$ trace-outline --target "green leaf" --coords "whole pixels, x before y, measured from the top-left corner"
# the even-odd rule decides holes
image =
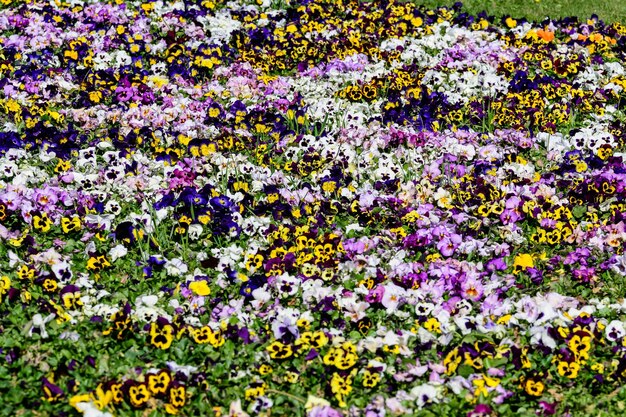
[[[108,360],[109,362],[109,355],[106,355],[106,354],[102,356],[98,362],[98,373],[105,373],[109,371],[109,365]]]
[[[485,368],[489,369],[490,368],[496,368],[507,363],[507,359],[505,358],[492,359],[490,358],[485,358],[484,361]]]
[[[587,206],[575,206],[572,210],[572,214],[573,214],[575,218],[579,219],[583,217],[587,211]]]
[[[458,374],[466,378],[470,376],[470,375],[474,373],[474,368],[468,365],[460,365],[458,369]]]

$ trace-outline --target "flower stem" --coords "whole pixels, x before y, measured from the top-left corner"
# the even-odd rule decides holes
[[[301,397],[291,394],[288,393],[283,391],[271,389],[266,389],[266,392],[271,393],[283,395],[291,398],[300,402],[304,404],[306,403],[306,400]]]

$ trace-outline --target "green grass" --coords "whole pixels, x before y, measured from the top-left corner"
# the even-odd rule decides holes
[[[485,10],[489,14],[498,17],[509,15],[515,18],[525,18],[536,21],[542,21],[545,17],[556,18],[571,16],[576,16],[582,19],[588,19],[594,14],[606,22],[617,22],[626,23],[626,1],[622,0],[465,0],[463,9],[472,14],[476,14]],[[412,0],[418,4],[422,4],[428,7],[449,6],[454,4],[455,0]]]

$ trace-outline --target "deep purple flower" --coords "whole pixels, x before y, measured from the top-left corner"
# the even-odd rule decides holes
[[[505,262],[504,258],[495,258],[488,261],[485,266],[486,270],[491,272],[496,271],[501,271],[506,270],[507,266],[506,262]]]
[[[64,395],[64,391],[59,387],[51,382],[46,378],[42,376],[42,387],[45,397],[49,401],[53,401],[58,399]]]
[[[316,349],[312,348],[311,348],[307,354],[305,358],[308,361],[312,360],[319,356],[319,354]]]
[[[492,409],[486,404],[477,404],[473,410],[467,413],[467,417],[485,417],[489,416],[492,412]]]
[[[199,193],[192,187],[185,187],[179,196],[177,201],[181,202],[187,206],[197,206],[206,204],[207,200]]]
[[[369,303],[377,303],[381,302],[382,299],[385,291],[385,289],[383,285],[379,285],[369,291],[365,298],[365,301]]]
[[[539,405],[540,409],[537,412],[538,415],[544,415],[548,416],[550,415],[554,415],[556,412],[557,403],[549,403],[545,401],[539,401]]]
[[[529,268],[531,267],[527,268],[525,272],[529,275],[533,284],[538,285],[542,283],[543,281],[543,271],[540,270],[535,268]]]
[[[403,242],[404,248],[411,248],[422,247],[427,245],[431,243],[431,236],[429,232],[425,229],[421,229],[406,237]]]
[[[155,209],[156,210],[160,210],[167,207],[172,207],[176,205],[177,201],[175,197],[173,192],[170,192],[170,193],[163,195],[161,199],[153,205]]]
[[[238,329],[237,334],[242,340],[244,344],[248,344],[252,342],[251,341],[250,333],[247,327],[243,327]]]
[[[578,280],[584,283],[586,283],[590,282],[595,275],[595,268],[591,267],[584,266],[580,266],[580,267],[573,270],[572,273],[573,277]]]

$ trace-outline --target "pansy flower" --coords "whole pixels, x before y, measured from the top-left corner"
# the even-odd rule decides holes
[[[146,403],[151,399],[151,394],[146,384],[130,380],[125,382],[122,389],[126,392],[130,403],[134,408],[140,408],[146,405]]]
[[[165,370],[161,370],[156,373],[152,373],[148,374],[146,379],[148,388],[152,395],[156,396],[165,394],[168,390],[168,388],[172,379],[169,373]]]
[[[350,374],[342,377],[339,373],[335,372],[332,376],[330,383],[331,390],[338,402],[340,407],[346,407],[346,398],[352,391],[352,374]]]
[[[0,302],[4,300],[4,295],[8,293],[8,292],[11,287],[11,281],[9,277],[4,275],[0,277]]]
[[[45,233],[50,231],[53,221],[51,220],[46,212],[36,212],[32,214],[32,224],[34,229],[39,232]]]
[[[132,331],[132,320],[130,316],[131,309],[130,304],[127,303],[124,308],[115,312],[111,315],[110,320],[112,322],[113,326],[103,331],[103,335],[109,335],[115,332],[115,337],[119,340],[123,339],[126,335]]]
[[[564,360],[557,363],[557,371],[559,375],[565,377],[569,379],[573,379],[577,377],[580,370],[580,363],[573,361],[566,361]]]
[[[150,337],[150,343],[154,346],[160,349],[165,350],[170,347],[175,336],[174,331],[174,327],[165,319],[160,316],[155,322],[150,323],[150,329],[149,333]]]
[[[268,345],[266,349],[271,359],[285,359],[290,357],[293,355],[293,351],[291,345],[282,343],[278,341],[275,341]]]
[[[538,397],[542,395],[546,387],[544,383],[540,380],[535,378],[528,378],[522,380],[522,385],[524,390],[527,394],[531,396]]]
[[[380,373],[373,370],[367,369],[365,369],[363,373],[362,379],[362,383],[364,387],[371,388],[373,388],[377,386],[380,381],[381,377]]]
[[[91,271],[98,273],[105,268],[110,267],[111,265],[106,256],[95,253],[92,253],[88,259],[86,268]]]
[[[64,395],[64,391],[47,378],[43,377],[42,380],[42,387],[44,395],[44,399],[51,402],[60,399]]]
[[[534,267],[534,263],[533,258],[530,254],[520,254],[515,257],[513,264],[513,272],[518,273],[521,271]]]
[[[69,310],[80,309],[83,305],[81,298],[81,293],[80,288],[74,285],[67,285],[60,291],[60,295],[62,300],[62,303],[65,308]]]
[[[125,245],[129,246],[135,243],[142,235],[141,231],[137,230],[137,229],[133,223],[129,221],[119,223],[114,232],[115,239],[121,242]]]
[[[168,394],[169,404],[173,407],[179,409],[185,405],[187,400],[186,396],[187,396],[186,390],[184,385],[177,383],[171,383],[169,389]]]

